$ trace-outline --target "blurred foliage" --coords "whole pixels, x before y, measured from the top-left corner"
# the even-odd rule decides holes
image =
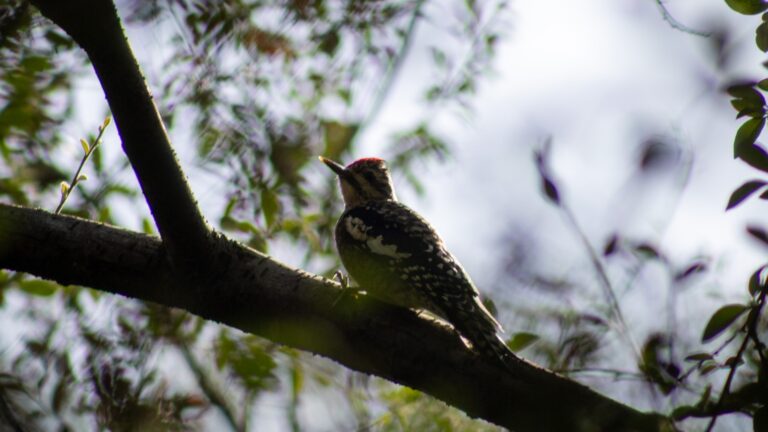
[[[676,262],[655,242],[616,232],[610,233],[600,248],[590,242],[570,208],[564,193],[565,188],[550,167],[551,144],[549,138],[534,157],[542,195],[565,219],[568,227],[581,242],[596,280],[604,289],[605,296],[592,298],[592,289],[579,284],[575,275],[567,274],[559,278],[540,275],[535,266],[529,245],[531,241],[524,234],[516,233],[504,240],[511,244],[502,283],[528,287],[540,296],[529,305],[512,307],[518,320],[529,325],[528,331],[537,341],[527,350],[553,370],[579,377],[606,377],[611,381],[640,381],[646,383],[648,392],[643,398],[667,409],[670,415],[685,430],[714,431],[721,417],[737,415],[752,417],[754,431],[766,431],[766,408],[768,404],[768,351],[764,342],[768,324],[764,307],[768,293],[768,263],[756,269],[748,279],[739,302],[727,302],[719,297],[704,326],[693,333],[677,316],[684,292],[707,281],[712,270],[711,258],[704,256],[691,257],[687,262]],[[758,141],[768,117],[765,96],[768,91],[767,77],[754,80],[730,79],[722,88],[729,97],[739,123],[732,145],[734,157],[754,168],[764,177],[768,170],[768,153]],[[636,164],[637,177],[671,175],[681,191],[689,176],[692,157],[673,142],[660,136],[642,141]],[[654,272],[654,287],[641,287],[661,294],[647,313],[651,324],[644,332],[628,332],[623,322],[622,308],[632,308],[627,297],[640,289],[642,275]],[[768,201],[768,178],[747,180],[731,194],[725,209],[730,211],[752,196]],[[753,15],[765,12],[768,8],[764,1],[724,0],[736,12]],[[726,65],[724,49],[727,33],[720,29],[710,34],[717,51],[714,67],[720,71]],[[757,23],[755,42],[759,51],[768,52],[768,12]],[[768,230],[758,225],[749,225],[746,232],[764,246],[768,246]]]
[[[471,430],[480,432],[501,430],[497,427],[480,421],[474,421],[459,411],[448,408],[444,403],[435,400],[417,391],[404,387],[402,388],[390,389],[383,393],[383,399],[388,405],[388,412],[380,417],[375,425],[376,429],[382,431],[442,432],[463,431]]]
[[[82,62],[82,56],[73,56],[70,52],[74,46],[73,42],[56,27],[40,18],[27,2],[11,1],[9,5],[0,8],[0,115],[0,156],[2,160],[0,167],[0,196],[11,202],[24,205],[35,204],[38,193],[58,184],[64,177],[60,168],[51,160],[49,152],[62,141],[58,127],[72,114],[73,102],[70,96],[73,78],[77,75],[77,64]]]
[[[717,399],[711,398],[709,387],[702,393],[699,402],[694,406],[678,407],[675,413],[679,419],[695,414],[699,411],[712,412],[708,430],[713,428],[720,414],[743,413],[753,417],[753,431],[758,432],[766,430],[765,412],[768,407],[768,350],[763,339],[768,325],[764,308],[768,291],[768,263],[754,271],[749,280],[745,296],[748,300],[741,304],[727,304],[720,307],[710,318],[702,334],[702,342],[706,342],[727,331],[732,334],[714,353],[705,352],[695,359],[700,374],[718,367],[728,370],[728,374]],[[734,156],[763,174],[768,173],[768,154],[762,145],[757,142],[764,128],[768,110],[764,95],[768,90],[768,75],[759,80],[733,82],[725,88],[731,99],[731,104],[737,112],[736,119],[747,118],[736,131],[734,142]],[[725,210],[736,207],[753,194],[763,189],[766,183],[761,180],[751,180],[733,191]],[[735,0],[726,0],[727,5],[737,12],[750,15],[762,13],[768,10],[768,5],[761,1]],[[755,32],[755,44],[760,51],[767,52],[766,25],[768,14],[763,14],[762,19]],[[767,246],[768,238],[763,227],[747,226],[747,232]],[[713,357],[733,343],[739,347],[723,362],[717,362]],[[768,194],[764,191],[757,197],[768,200]],[[768,63],[763,63],[764,69],[768,70]]]
[[[317,154],[344,161],[357,152],[357,136],[374,121],[408,55],[418,23],[428,22],[452,38],[450,45],[432,48],[443,53],[433,61],[437,84],[424,90],[425,98],[442,107],[453,104],[468,109],[477,80],[489,66],[503,24],[506,1],[458,2],[440,5],[454,9],[450,18],[443,10],[427,11],[423,0],[358,2],[354,1],[284,0],[268,3],[252,0],[216,1],[160,0],[147,1],[124,1],[128,22],[137,26],[163,26],[171,31],[164,49],[162,74],[152,84],[164,119],[169,126],[193,130],[201,168],[227,179],[227,204],[218,224],[258,250],[266,251],[271,241],[286,241],[306,251],[305,262],[324,257],[336,261],[329,239],[339,205],[335,182],[328,175],[322,183],[306,180]],[[375,152],[391,161],[391,166],[420,191],[420,185],[411,168],[414,162],[445,156],[449,148],[433,133],[429,123],[435,111],[430,110],[414,121],[413,128],[392,138],[390,145]],[[437,20],[428,19],[430,13],[442,16]],[[327,275],[334,272],[336,264],[327,268]]]
[[[359,152],[359,134],[374,122],[411,50],[417,27],[427,25],[447,36],[443,45],[432,45],[434,81],[424,90],[425,112],[375,152],[391,161],[391,168],[420,191],[414,165],[449,156],[450,143],[433,133],[432,119],[439,110],[452,107],[468,112],[477,82],[489,67],[504,25],[506,0],[483,2],[457,0],[430,7],[423,0],[359,1],[345,0],[227,0],[117,0],[117,5],[128,28],[152,28],[160,41],[150,54],[161,63],[159,70],[144,69],[169,132],[189,131],[194,148],[199,168],[224,180],[223,208],[211,210],[219,228],[261,252],[278,243],[303,252],[305,263],[332,273],[340,266],[331,247],[332,227],[341,205],[333,175],[311,178],[317,154],[346,162]],[[0,423],[24,430],[181,430],[228,426],[233,430],[253,429],[259,399],[286,396],[285,421],[294,431],[306,428],[305,401],[330,391],[345,399],[351,420],[361,428],[384,426],[387,430],[460,430],[485,428],[443,404],[383,382],[370,387],[369,380],[335,365],[205,321],[182,312],[105,295],[82,287],[65,287],[17,273],[0,272],[0,317],[15,324],[0,336]],[[131,206],[143,208],[140,192],[120,177],[131,170],[124,158],[114,158],[118,143],[101,137],[107,125],[80,124],[85,112],[104,110],[105,106],[85,107],[76,98],[84,83],[95,83],[87,58],[69,37],[23,0],[8,0],[0,5],[0,197],[1,201],[53,210],[58,201],[63,212],[112,224],[123,221]],[[152,221],[142,218],[143,232],[154,232]],[[61,131],[76,129],[81,136],[71,137]],[[374,407],[387,407],[382,415]]]

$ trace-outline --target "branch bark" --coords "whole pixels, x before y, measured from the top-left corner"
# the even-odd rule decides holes
[[[33,4],[46,16],[68,33],[87,54],[104,91],[121,138],[123,148],[137,177],[156,224],[172,261],[181,267],[194,268],[206,251],[208,246],[210,231],[199,209],[173,151],[163,123],[121,26],[114,4],[106,0],[32,0]]]
[[[419,317],[412,311],[383,304],[372,299],[348,296],[334,306],[339,294],[338,285],[311,274],[288,267],[209,230],[195,202],[174,155],[162,123],[122,31],[113,2],[106,0],[31,0],[49,18],[62,27],[87,52],[104,89],[128,157],[136,173],[161,235],[160,239],[80,219],[55,215],[39,210],[0,205],[0,268],[24,272],[66,284],[75,284],[190,311],[198,315],[286,345],[331,358],[352,369],[421,390],[475,416],[518,431],[672,431],[675,427],[659,415],[645,414],[603,396],[582,385],[534,365],[522,365],[514,375],[476,356],[447,325]]]
[[[524,366],[513,376],[493,363],[481,359],[465,346],[451,329],[440,323],[419,317],[412,311],[394,307],[363,297],[346,296],[334,306],[339,294],[338,285],[322,278],[286,266],[222,236],[216,236],[207,273],[216,277],[192,283],[175,278],[173,269],[167,262],[163,245],[157,238],[72,217],[55,215],[39,210],[0,205],[0,267],[48,278],[63,284],[76,284],[147,301],[185,309],[206,319],[219,322],[293,347],[330,358],[350,368],[420,390],[461,409],[471,415],[518,431],[652,431],[675,430],[662,416],[642,413],[603,396],[580,384],[533,365]]]

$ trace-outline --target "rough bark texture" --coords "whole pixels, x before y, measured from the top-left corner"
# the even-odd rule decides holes
[[[350,295],[334,306],[340,287],[319,277],[283,265],[263,255],[209,231],[190,192],[149,93],[123,33],[114,5],[108,0],[32,0],[42,13],[64,29],[87,52],[103,87],[128,156],[158,226],[163,240],[80,219],[55,215],[43,211],[0,205],[0,268],[24,272],[66,284],[76,284],[178,308],[287,345],[331,358],[354,370],[379,376],[425,392],[480,418],[518,431],[650,431],[673,430],[673,426],[657,414],[645,414],[600,395],[585,386],[533,365],[523,366],[513,375],[481,359],[465,347],[453,330],[440,323],[418,317],[414,312]]]

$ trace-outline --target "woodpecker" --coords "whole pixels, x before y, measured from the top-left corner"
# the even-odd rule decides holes
[[[327,158],[318,158],[338,176],[345,207],[335,229],[335,240],[342,263],[353,280],[369,295],[388,303],[416,310],[425,310],[452,325],[458,332],[480,355],[496,359],[507,367],[520,360],[512,353],[498,334],[503,328],[481,302],[478,290],[463,267],[447,249],[436,231],[424,218],[397,200],[388,168],[384,160],[377,158],[358,159],[346,167]]]

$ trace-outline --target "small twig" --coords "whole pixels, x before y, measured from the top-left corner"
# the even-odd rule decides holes
[[[739,333],[735,332],[725,340],[717,349],[712,352],[712,356],[715,357],[734,340],[738,337]],[[678,381],[682,382],[695,370],[699,369],[701,362],[697,362],[697,363],[690,367],[685,373],[681,375]]]
[[[639,347],[630,333],[622,312],[621,308],[611,282],[603,265],[597,253],[576,220],[574,215],[566,203],[561,202],[560,206],[567,220],[579,238],[588,254],[591,262],[598,276],[610,309],[618,325],[618,330],[628,341],[637,359],[641,358]]]
[[[401,44],[396,57],[389,67],[385,78],[367,115],[355,132],[353,139],[362,136],[362,132],[375,120],[384,104],[397,77],[410,51],[416,31],[421,12],[422,7],[425,2],[424,0],[418,0],[415,5]]]
[[[725,382],[719,398],[714,409],[715,412],[706,429],[706,432],[711,432],[720,414],[718,411],[723,404],[724,400],[730,393],[730,387],[742,357],[751,339],[750,335],[752,328],[756,327],[763,306],[765,301],[766,291],[764,288],[757,302],[750,314],[747,321],[742,329],[746,333],[742,342],[736,354],[732,359],[729,373]]]
[[[554,372],[566,374],[604,374],[613,376],[615,378],[621,378],[621,377],[639,380],[645,380],[645,377],[640,373],[607,368],[573,368],[571,369],[564,369],[554,370]]]
[[[741,357],[749,341],[748,335],[747,337],[746,335],[740,347],[732,361],[729,373],[726,380],[715,408],[715,413],[709,423],[706,432],[711,432],[719,416],[718,410],[722,404],[724,399],[730,392],[730,387],[736,371],[740,362]]]
[[[768,362],[763,352],[765,345],[760,339],[757,333],[757,327],[759,320],[759,314],[765,303],[766,295],[766,290],[764,287],[757,301],[757,310],[755,318],[748,327],[748,335],[753,342],[755,346],[758,356],[763,367],[768,367]]]
[[[79,165],[70,182],[62,182],[61,187],[61,194],[60,201],[54,212],[56,214],[60,213],[72,190],[74,190],[78,183],[87,179],[81,172],[85,164],[91,155],[101,143],[101,139],[106,128],[111,122],[109,115],[99,127],[97,136],[91,144],[83,139],[80,141],[83,147],[84,153]]]
[[[757,353],[761,363],[764,367],[768,367],[768,360],[763,353],[765,346],[759,338],[756,333],[750,332],[750,337],[751,337],[756,348]]]
[[[683,24],[676,19],[669,11],[662,0],[655,0],[664,20],[673,28],[693,35],[704,37],[708,37],[712,34],[710,32],[706,32],[693,29]]]
[[[185,341],[178,341],[174,344],[180,351],[187,364],[190,368],[197,380],[198,384],[208,400],[222,413],[230,427],[235,431],[246,430],[237,422],[234,410],[226,396],[218,389],[208,376],[206,371],[203,370],[203,366],[199,363]]]

